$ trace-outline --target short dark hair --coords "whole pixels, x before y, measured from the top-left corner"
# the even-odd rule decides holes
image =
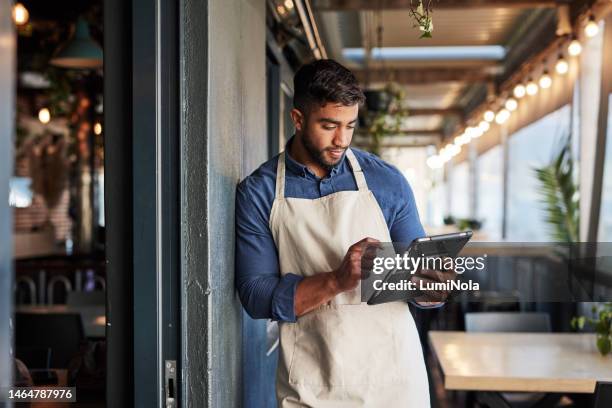
[[[304,65],[299,68],[294,77],[294,89],[293,106],[304,114],[308,114],[311,108],[316,105],[322,106],[329,102],[336,103],[340,103],[346,106],[351,106],[357,104],[361,105],[365,101],[365,97],[354,74],[348,69],[332,59],[322,59]]]

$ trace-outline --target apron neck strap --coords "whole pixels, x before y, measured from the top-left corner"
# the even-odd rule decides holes
[[[285,153],[283,150],[279,155],[277,167],[276,178],[276,191],[275,195],[276,199],[283,199],[285,194]]]
[[[346,157],[349,161],[359,191],[367,191],[368,189],[367,183],[363,172],[352,150],[349,147],[346,151]],[[276,176],[276,188],[275,197],[278,199],[283,199],[285,195],[285,153],[284,151],[279,154]]]
[[[349,147],[346,151],[346,156],[350,163],[357,186],[359,191],[367,191],[368,189],[367,183],[363,172],[360,165],[355,156],[352,150]]]

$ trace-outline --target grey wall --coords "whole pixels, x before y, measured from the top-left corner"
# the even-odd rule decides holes
[[[12,313],[13,288],[13,278],[12,259],[13,255],[12,228],[12,213],[8,205],[9,179],[13,172],[13,139],[15,103],[14,97],[15,89],[15,33],[11,16],[12,1],[0,0],[0,93],[1,97],[0,102],[0,389],[8,385],[12,378],[13,361],[10,350],[12,343],[10,325],[10,321]],[[12,406],[8,402],[6,406]]]
[[[181,133],[182,178],[181,182],[182,220],[182,254],[183,388],[185,407],[237,407],[241,405],[242,341],[242,310],[234,288],[233,268],[234,238],[234,206],[235,186],[243,176],[266,158],[267,146],[265,115],[265,3],[258,0],[211,0],[206,3],[195,0],[184,0],[181,9],[181,98],[182,102]]]

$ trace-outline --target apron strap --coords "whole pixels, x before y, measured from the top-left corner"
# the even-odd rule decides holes
[[[350,163],[357,186],[359,191],[367,191],[368,189],[367,183],[363,172],[360,165],[351,149],[349,147],[346,152],[346,156]],[[275,199],[283,199],[285,195],[285,153],[284,151],[279,154],[276,176],[276,186]]]
[[[368,189],[367,183],[363,172],[360,165],[357,160],[352,150],[349,147],[346,152],[346,156],[351,166],[356,183],[359,191],[367,191]]]
[[[283,150],[279,155],[277,167],[276,178],[276,186],[275,199],[284,199],[285,191],[285,153]]]

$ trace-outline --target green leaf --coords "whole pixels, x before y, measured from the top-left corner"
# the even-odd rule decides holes
[[[541,201],[546,211],[545,221],[551,226],[551,234],[555,240],[566,242],[578,242],[578,218],[579,214],[577,201],[578,191],[577,187],[574,183],[572,174],[573,164],[571,153],[570,140],[568,135],[562,142],[555,157],[549,164],[543,167],[534,169],[535,176],[541,182]]]
[[[596,333],[603,335],[608,335],[609,333],[609,326],[605,320],[599,320],[595,325],[595,329]]]
[[[585,317],[583,316],[579,316],[581,317],[573,317],[571,321],[571,325],[573,329],[575,329],[582,330],[584,326],[585,322]]]
[[[598,349],[602,356],[606,356],[610,352],[612,347],[611,340],[609,336],[598,336],[596,344]]]

